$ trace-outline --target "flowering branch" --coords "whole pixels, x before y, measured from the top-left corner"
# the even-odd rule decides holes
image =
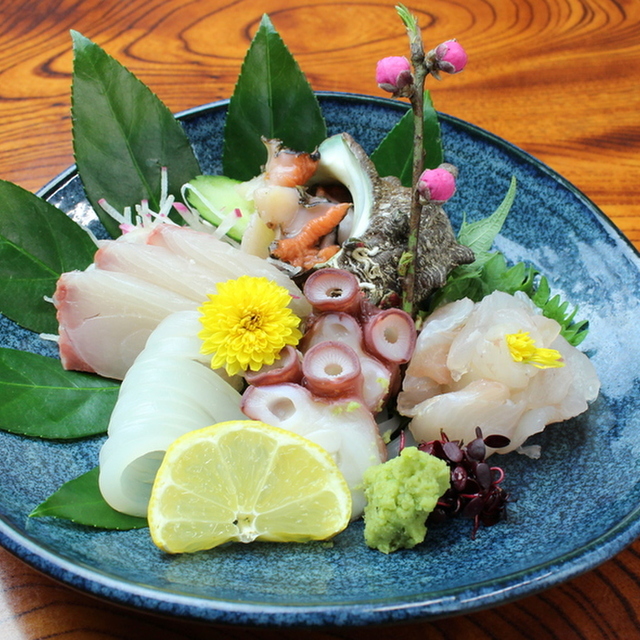
[[[447,41],[425,54],[421,32],[417,20],[404,5],[397,5],[396,10],[406,28],[410,44],[411,63],[404,57],[389,57],[379,60],[376,71],[376,79],[379,86],[397,97],[408,97],[412,107],[414,126],[414,141],[412,171],[413,188],[409,220],[409,233],[406,250],[400,261],[399,274],[403,279],[403,310],[415,316],[415,289],[418,243],[423,206],[427,202],[444,202],[455,193],[455,169],[449,165],[443,165],[437,169],[424,171],[424,90],[426,79],[429,74],[440,80],[439,72],[457,73],[463,69],[467,61],[467,54],[455,39]]]
[[[413,112],[414,132],[414,142],[412,180],[414,187],[412,194],[410,213],[409,232],[407,243],[406,253],[402,261],[404,274],[403,283],[403,310],[413,316],[414,312],[415,288],[415,270],[422,206],[419,191],[416,187],[424,166],[424,122],[423,118],[424,104],[424,87],[428,73],[421,33],[416,19],[403,4],[395,7],[406,28],[410,42],[411,62],[414,72],[414,80],[410,97]]]

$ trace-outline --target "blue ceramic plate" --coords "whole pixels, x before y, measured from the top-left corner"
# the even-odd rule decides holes
[[[548,276],[554,290],[580,307],[580,315],[590,320],[590,332],[582,347],[590,354],[602,380],[602,393],[587,414],[567,423],[552,426],[533,440],[543,448],[539,461],[510,453],[499,460],[507,472],[506,486],[513,496],[508,521],[480,531],[476,541],[470,539],[471,522],[461,521],[433,527],[424,545],[386,556],[363,545],[362,523],[353,524],[330,544],[284,545],[261,543],[228,546],[195,555],[167,556],[154,547],[146,530],[126,532],[98,531],[51,519],[27,519],[28,512],[64,482],[96,466],[101,437],[73,443],[47,442],[0,433],[0,543],[25,561],[62,582],[99,597],[137,609],[204,621],[258,625],[361,625],[408,621],[470,611],[498,604],[545,589],[589,569],[614,555],[640,534],[640,287],[638,254],[611,223],[584,195],[540,162],[495,136],[453,118],[441,117],[447,159],[461,169],[458,192],[447,208],[457,228],[464,212],[470,221],[492,213],[503,197],[514,174],[518,182],[517,200],[497,245],[511,260],[528,260]],[[391,101],[356,96],[323,94],[320,100],[332,133],[350,131],[370,152],[401,115],[405,107]],[[206,172],[219,172],[226,102],[197,109],[181,115]],[[82,220],[89,213],[73,168],[44,189],[41,194]],[[2,346],[31,349],[39,342],[6,321],[2,326]]]

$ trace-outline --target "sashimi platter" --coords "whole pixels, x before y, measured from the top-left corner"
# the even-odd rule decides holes
[[[502,140],[436,111],[425,82],[431,77],[454,83],[468,56],[456,39],[426,48],[416,18],[402,5],[396,10],[408,33],[408,55],[373,61],[372,80],[392,98],[315,93],[266,15],[248,50],[232,99],[174,117],[155,94],[98,45],[73,31],[72,122],[76,165],[37,195],[0,180],[0,336],[1,543],[23,559],[68,584],[130,606],[195,619],[262,624],[365,624],[441,615],[495,604],[554,584],[605,560],[639,534],[640,450],[637,400],[624,401],[638,376],[614,370],[615,361],[634,360],[640,341],[629,340],[637,297],[638,256],[595,205],[544,165]],[[281,72],[276,80],[265,69],[276,62]]]

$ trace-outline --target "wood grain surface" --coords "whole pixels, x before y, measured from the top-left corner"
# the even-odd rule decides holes
[[[73,163],[70,128],[70,89],[72,58],[69,30],[74,29],[97,42],[149,85],[174,112],[230,96],[245,52],[262,14],[268,12],[315,89],[383,95],[374,83],[374,63],[383,56],[406,54],[406,37],[389,0],[352,2],[307,0],[126,0],[0,0],[0,177],[35,191]],[[456,36],[470,53],[466,72],[430,86],[438,109],[493,131],[539,158],[580,188],[640,247],[640,0],[418,0],[408,5],[419,18],[428,45]],[[62,587],[0,549],[0,637],[4,640],[63,638],[67,640],[221,638],[269,640],[305,636],[308,640],[405,638],[546,639],[640,638],[640,541],[585,575],[548,591],[486,611],[432,622],[377,629],[265,630],[203,626],[126,611]]]

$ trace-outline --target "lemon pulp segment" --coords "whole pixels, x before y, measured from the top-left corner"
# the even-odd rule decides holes
[[[185,434],[169,447],[154,482],[148,513],[151,536],[156,545],[170,553],[189,552],[212,548],[229,541],[250,542],[254,540],[303,542],[330,538],[345,528],[351,516],[351,495],[345,480],[332,458],[324,449],[297,434],[253,420],[235,420],[218,424]]]

